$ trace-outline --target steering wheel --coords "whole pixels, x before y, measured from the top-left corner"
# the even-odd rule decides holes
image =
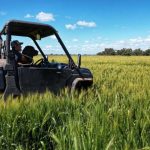
[[[25,62],[23,63],[28,64],[33,64],[34,62],[33,58],[27,55],[23,54],[21,55],[25,57]]]
[[[44,61],[44,59],[42,58],[38,60],[33,64],[36,65],[41,65]]]

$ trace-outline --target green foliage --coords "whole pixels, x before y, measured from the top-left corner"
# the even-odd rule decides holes
[[[141,55],[149,56],[150,54],[150,49],[148,49],[144,51],[140,49],[137,49],[133,50],[130,48],[123,48],[119,50],[115,50],[112,48],[105,48],[105,50],[101,52],[98,52],[97,55],[116,55],[129,56],[133,56],[131,55],[135,56],[133,55],[138,56],[143,56]]]
[[[144,53],[144,55],[149,56],[150,54],[150,49],[147,49]]]
[[[150,72],[150,57],[123,57],[115,56],[111,57],[97,56],[84,56],[82,59],[82,66],[85,66],[91,69],[94,75],[94,85],[87,91],[82,91],[79,95],[77,92],[70,94],[66,88],[58,97],[48,92],[41,95],[37,94],[19,98],[14,100],[10,97],[5,104],[2,100],[0,103],[0,149],[10,150],[11,149],[23,150],[30,149],[38,149],[45,150],[49,149],[68,150],[95,150],[104,149],[109,150],[114,149],[118,150],[123,149],[127,150],[130,149],[141,149],[146,150],[150,149],[150,80],[149,76]],[[62,58],[60,56],[59,59],[63,59],[63,55]]]
[[[114,49],[112,48],[105,48],[105,50],[100,53],[97,54],[99,55],[116,55],[116,53]]]
[[[144,55],[144,52],[140,49],[136,49],[133,51],[133,55],[139,56]]]

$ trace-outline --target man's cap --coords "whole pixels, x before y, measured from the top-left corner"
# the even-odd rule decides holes
[[[19,40],[15,40],[11,42],[11,47],[14,47],[16,45],[22,45],[24,43],[22,42],[17,41]]]

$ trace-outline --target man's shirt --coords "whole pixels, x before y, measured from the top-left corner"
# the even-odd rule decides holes
[[[19,52],[15,50],[14,49],[15,59],[17,63],[19,62],[22,62],[22,54]]]

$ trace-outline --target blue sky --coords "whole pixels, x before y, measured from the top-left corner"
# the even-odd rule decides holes
[[[29,21],[40,22],[52,25],[58,30],[60,35],[69,51],[73,54],[75,53],[88,54],[95,54],[103,50],[110,47],[115,49],[128,48],[134,48],[132,49],[140,48],[145,49],[150,48],[150,0],[77,0],[73,1],[69,0],[30,0],[29,2],[24,0],[21,1],[17,0],[1,0],[0,17],[0,27],[2,28],[6,21],[13,19],[17,19]],[[45,47],[56,49],[53,43],[52,45],[45,45]],[[55,52],[57,54],[57,47]]]

